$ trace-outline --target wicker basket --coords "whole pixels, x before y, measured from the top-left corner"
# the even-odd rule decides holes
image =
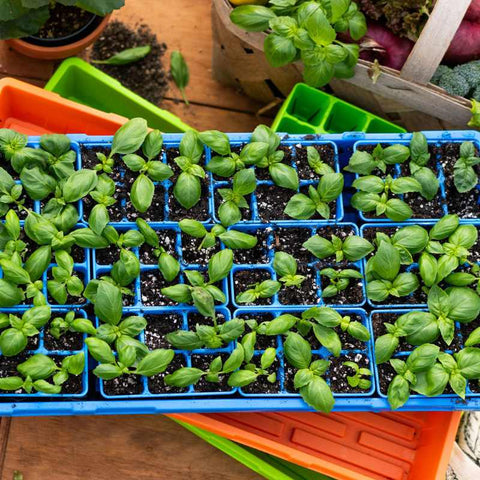
[[[465,128],[471,117],[471,102],[461,97],[448,95],[445,91],[429,83],[444,55],[472,0],[437,0],[435,7],[416,44],[401,71],[381,67],[382,72],[374,85],[371,78],[372,66],[370,62],[359,60],[354,77],[346,80],[334,79],[329,83],[337,96],[384,117],[402,124],[409,130],[453,128]],[[213,70],[215,78],[222,83],[239,87],[250,97],[264,104],[286,96],[295,84],[302,80],[302,65],[298,63],[279,68],[270,67],[263,52],[265,33],[246,32],[230,22],[231,5],[228,0],[212,0],[212,22],[214,43],[213,54]]]

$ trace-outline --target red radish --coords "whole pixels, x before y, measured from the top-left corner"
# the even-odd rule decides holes
[[[468,20],[463,20],[452,41],[449,48],[446,53],[444,59],[445,62],[455,64],[462,64],[473,60],[480,59],[480,18],[476,23]],[[480,2],[476,2],[476,7],[480,14]]]
[[[466,14],[465,19],[466,20],[473,22],[480,22],[480,0],[472,0],[472,2]]]
[[[360,42],[361,49],[360,58],[371,61],[378,59],[380,64],[389,67],[400,70],[408,57],[414,45],[410,40],[396,36],[389,30],[377,23],[373,22],[368,22],[368,29],[367,34]]]

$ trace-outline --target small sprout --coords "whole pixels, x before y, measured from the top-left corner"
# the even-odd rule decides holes
[[[270,298],[274,295],[279,291],[281,287],[281,283],[277,281],[271,280],[266,280],[248,286],[250,287],[245,291],[237,295],[236,298],[237,303],[244,304],[250,304],[261,298],[263,299]]]
[[[354,375],[347,377],[348,384],[353,388],[359,388],[363,390],[369,390],[372,382],[369,378],[363,378],[366,377],[371,377],[372,373],[369,369],[365,368],[360,368],[357,363],[349,361],[343,363],[343,365],[350,368],[354,371]]]
[[[477,156],[473,142],[463,142],[460,147],[460,157],[456,162],[454,166],[454,183],[458,192],[463,193],[469,192],[476,187],[479,182],[479,179],[474,167],[480,164],[480,157]]]
[[[302,275],[297,275],[297,263],[293,256],[287,253],[283,252],[276,252],[274,256],[273,267],[279,279],[284,285],[286,287],[294,286],[299,288],[304,281],[306,277]]]
[[[332,235],[330,241],[318,235],[314,235],[305,242],[303,243],[303,247],[309,251],[319,259],[324,259],[329,257],[335,255],[337,263],[346,260],[353,262],[360,260],[366,256],[374,250],[373,245],[367,240],[361,237],[354,235],[349,235],[343,242],[337,235]]]
[[[73,332],[82,333],[90,335],[96,335],[96,330],[92,322],[88,319],[81,317],[76,317],[75,312],[70,310],[64,317],[55,317],[50,324],[49,332],[55,339],[59,339],[68,332]]]
[[[329,279],[329,283],[322,291],[322,298],[328,298],[337,296],[340,292],[345,290],[349,287],[351,279],[363,279],[362,275],[358,270],[350,269],[336,270],[332,268],[327,268],[320,270],[320,274]]]

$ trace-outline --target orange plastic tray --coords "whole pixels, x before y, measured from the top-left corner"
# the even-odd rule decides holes
[[[334,413],[328,415],[320,413],[273,413],[176,414],[172,417],[222,436],[340,480],[444,480],[447,467],[462,412]]]
[[[128,120],[124,117],[114,114],[108,114],[63,98],[56,94],[18,80],[10,78],[2,78],[0,82],[0,127],[9,128],[28,135],[40,135],[46,133],[71,133],[95,135],[111,135]]]

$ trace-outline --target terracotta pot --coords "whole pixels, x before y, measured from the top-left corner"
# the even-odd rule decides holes
[[[23,39],[14,39],[6,40],[6,43],[15,50],[24,55],[34,58],[48,60],[61,59],[76,55],[95,41],[103,31],[108,23],[111,15],[110,14],[105,16],[97,26],[89,33],[81,39],[59,46],[47,46],[37,45]]]

